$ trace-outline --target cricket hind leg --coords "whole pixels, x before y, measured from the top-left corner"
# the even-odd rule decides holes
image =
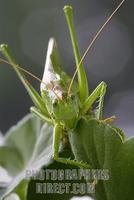
[[[73,165],[78,167],[83,168],[89,169],[92,167],[86,163],[82,162],[78,162],[77,160],[73,160],[69,158],[64,158],[59,156],[59,148],[61,139],[63,134],[63,130],[59,124],[56,124],[54,128],[54,132],[53,147],[53,154],[54,160],[55,160],[62,163],[67,164]]]

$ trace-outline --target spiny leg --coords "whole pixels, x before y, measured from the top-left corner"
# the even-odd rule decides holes
[[[85,114],[91,107],[95,101],[99,98],[99,104],[97,114],[97,119],[101,119],[102,117],[102,112],[103,106],[104,96],[106,91],[106,87],[107,87],[106,83],[102,81],[91,94],[86,100],[83,105],[81,110],[81,114]]]
[[[102,120],[102,121],[107,123],[111,123],[117,118],[115,116],[111,116],[111,117],[104,119],[103,118],[103,112],[104,102],[104,98],[106,91],[106,86],[107,88],[106,84],[103,85],[102,83],[102,86],[99,99],[98,101],[99,103],[98,108],[96,110],[96,117],[98,120]]]
[[[53,155],[55,160],[62,163],[67,164],[73,165],[81,168],[86,168],[88,169],[92,167],[86,163],[80,162],[73,160],[61,157],[59,157],[59,148],[61,139],[63,134],[63,130],[59,124],[56,124],[54,128],[54,132],[53,147]]]
[[[98,108],[96,110],[96,115],[97,119],[101,120],[103,116],[103,112],[104,102],[104,98],[106,91],[106,86],[107,88],[106,83],[103,82],[102,86],[101,87],[99,98],[98,103],[99,101]]]
[[[107,88],[106,84],[102,84],[102,88],[101,88],[99,100],[98,99],[99,104],[97,109],[96,110],[96,117],[98,120],[102,120],[104,122],[108,123],[112,123],[114,119],[115,121],[116,117],[114,116],[108,117],[110,118],[103,119],[103,112],[104,102],[104,98],[106,91],[106,86]]]

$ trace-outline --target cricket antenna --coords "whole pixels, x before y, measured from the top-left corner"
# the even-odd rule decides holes
[[[15,67],[20,70],[32,77],[41,83],[42,83],[42,80],[32,73],[26,70],[18,65],[15,66]],[[4,59],[0,58],[0,62],[2,62],[6,64],[7,64],[12,67],[12,64],[11,64],[7,61]],[[44,82],[44,84],[45,84],[45,83]]]
[[[44,84],[45,85],[47,84],[42,81],[42,80],[32,73],[25,69],[16,64],[15,67],[20,70],[24,72],[26,74],[27,74],[35,79],[39,82]],[[8,65],[9,66],[13,67],[11,63],[10,63],[4,59],[2,58],[0,58],[0,62],[2,62]],[[59,100],[60,98],[56,92],[52,89],[53,93],[58,97]]]
[[[79,63],[76,67],[76,69],[70,83],[68,90],[68,95],[70,94],[73,83],[76,75],[79,69],[79,68],[81,65],[86,56],[93,45],[98,38],[100,34],[101,34],[103,30],[112,18],[122,5],[125,1],[126,0],[122,0],[121,2],[112,13],[104,23],[93,38],[91,42],[88,46],[81,59]]]

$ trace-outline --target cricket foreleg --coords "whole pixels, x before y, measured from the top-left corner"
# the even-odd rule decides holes
[[[42,120],[49,123],[53,124],[53,120],[39,110],[35,107],[31,107],[30,110],[31,112],[37,116]]]
[[[104,98],[106,91],[106,87],[107,87],[106,83],[102,82],[103,83],[100,90],[99,98],[98,102],[99,102],[98,106],[96,110],[96,118],[100,120],[102,119],[103,115],[104,100]]]
[[[86,100],[83,105],[82,108],[81,113],[84,114],[89,110],[94,102],[99,98],[99,103],[97,111],[97,119],[101,119],[102,117],[102,113],[103,107],[104,97],[106,90],[107,85],[106,84],[105,82],[101,82],[91,94]]]
[[[79,162],[75,160],[71,160],[69,157],[69,159],[61,157],[59,157],[59,148],[61,139],[63,134],[63,130],[59,124],[56,124],[54,128],[54,133],[53,148],[53,152],[54,160],[55,160],[62,163],[67,164],[73,165],[81,168],[86,168],[88,169],[92,167],[86,163],[82,162]]]

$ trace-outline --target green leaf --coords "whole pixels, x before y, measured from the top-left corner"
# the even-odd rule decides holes
[[[53,180],[50,178],[49,180],[44,178],[43,180],[31,180],[29,184],[28,190],[28,194],[27,199],[30,200],[50,200],[48,199],[55,200],[69,200],[76,195],[72,193],[71,194],[71,189],[70,192],[70,193],[68,193],[64,192],[63,194],[55,193],[41,193],[41,194],[36,192],[36,184],[38,183],[43,184],[48,183],[54,185],[52,184],[59,182],[57,183],[65,185],[66,183],[73,184],[71,185],[80,183],[85,183],[85,181],[83,180],[65,180],[67,179],[61,180]],[[53,162],[49,165],[48,166],[43,168],[45,170],[49,169],[50,170],[57,170],[61,169],[65,171],[67,168],[67,170],[70,169],[70,170],[74,169],[78,169],[78,167],[72,165],[60,163],[53,160]],[[73,154],[72,153],[71,149],[69,145],[66,146],[65,145],[60,154],[61,157],[66,157],[66,158],[70,157],[74,158]],[[78,194],[80,195],[78,196],[84,196],[82,195]]]
[[[114,165],[113,172],[115,178],[116,184],[117,187],[118,184],[118,188],[114,186],[114,190],[118,200],[122,198],[122,200],[131,199],[133,199],[134,195],[134,137],[125,141],[125,142],[122,146],[119,152],[118,152],[116,161]]]
[[[6,200],[21,200],[17,194],[16,193],[12,193],[10,194],[5,198],[3,199]]]
[[[93,169],[109,169],[109,180],[105,181],[99,181],[96,186],[96,190],[94,198],[97,200],[128,200],[133,198],[134,194],[134,138],[129,138],[131,139],[125,141],[123,137],[123,133],[117,128],[111,126],[105,123],[94,120],[89,120],[81,119],[76,129],[73,134],[70,134],[70,138],[72,149],[76,158],[80,161],[82,160],[91,164]]]
[[[43,125],[40,120],[32,115],[27,115],[25,118],[20,121],[17,125],[12,127],[7,133],[5,137],[1,139],[0,154],[0,174],[4,175],[4,177],[0,176],[0,199],[1,199],[6,195],[10,193],[11,191],[15,189],[15,188],[25,177],[26,170],[41,170],[39,169],[43,166],[47,166],[51,161],[52,155],[52,138],[53,134],[52,133],[53,131],[51,126],[46,123]],[[3,178],[6,177],[6,179]]]
[[[27,198],[27,193],[29,182],[28,180],[25,180],[21,181],[21,182],[17,187],[15,190],[15,193],[19,196],[21,200],[26,200]]]

